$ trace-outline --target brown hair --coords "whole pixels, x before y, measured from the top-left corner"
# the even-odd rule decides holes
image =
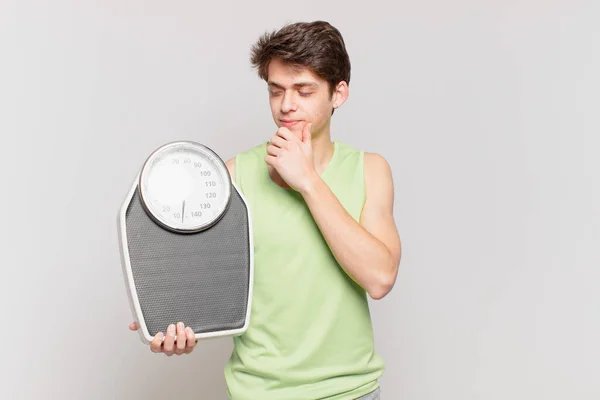
[[[263,34],[252,48],[251,53],[251,62],[261,79],[268,81],[268,67],[271,60],[277,58],[287,64],[302,67],[306,67],[329,84],[330,95],[333,95],[336,86],[341,80],[349,84],[351,67],[350,62],[341,33],[326,21],[315,21],[313,22],[300,22],[287,25],[277,31]]]

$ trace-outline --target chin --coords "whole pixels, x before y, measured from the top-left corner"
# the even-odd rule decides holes
[[[294,126],[288,127],[287,127],[283,124],[277,124],[278,128],[282,128],[283,127],[287,129],[295,135],[300,138],[301,138],[303,129],[306,124],[298,124]]]

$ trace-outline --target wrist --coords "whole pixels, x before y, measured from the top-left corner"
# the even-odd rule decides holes
[[[319,190],[319,186],[324,183],[319,175],[315,172],[308,177],[306,181],[304,186],[299,190],[300,194],[304,197],[309,197],[315,194]]]

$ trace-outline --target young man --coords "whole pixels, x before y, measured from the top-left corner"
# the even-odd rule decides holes
[[[384,372],[384,361],[375,351],[367,294],[374,299],[381,299],[393,288],[401,256],[401,243],[393,218],[393,184],[389,165],[381,155],[361,151],[338,141],[331,141],[330,126],[332,114],[349,96],[350,63],[343,39],[338,30],[326,22],[290,24],[276,32],[263,35],[252,49],[252,62],[261,78],[267,82],[271,112],[278,129],[268,142],[241,153],[226,163],[232,177],[248,201],[253,220],[255,259],[254,293],[249,328],[245,334],[234,338],[234,350],[225,368],[228,396],[234,400],[380,399],[378,379]],[[151,346],[152,352],[163,352],[168,355],[190,353],[195,346],[194,333],[180,323],[169,327],[163,342],[163,333],[158,334]]]

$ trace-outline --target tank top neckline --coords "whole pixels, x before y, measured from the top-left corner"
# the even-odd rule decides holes
[[[324,170],[320,175],[322,179],[332,167],[337,158],[339,151],[339,144],[337,140],[333,140],[333,152],[332,156]]]

